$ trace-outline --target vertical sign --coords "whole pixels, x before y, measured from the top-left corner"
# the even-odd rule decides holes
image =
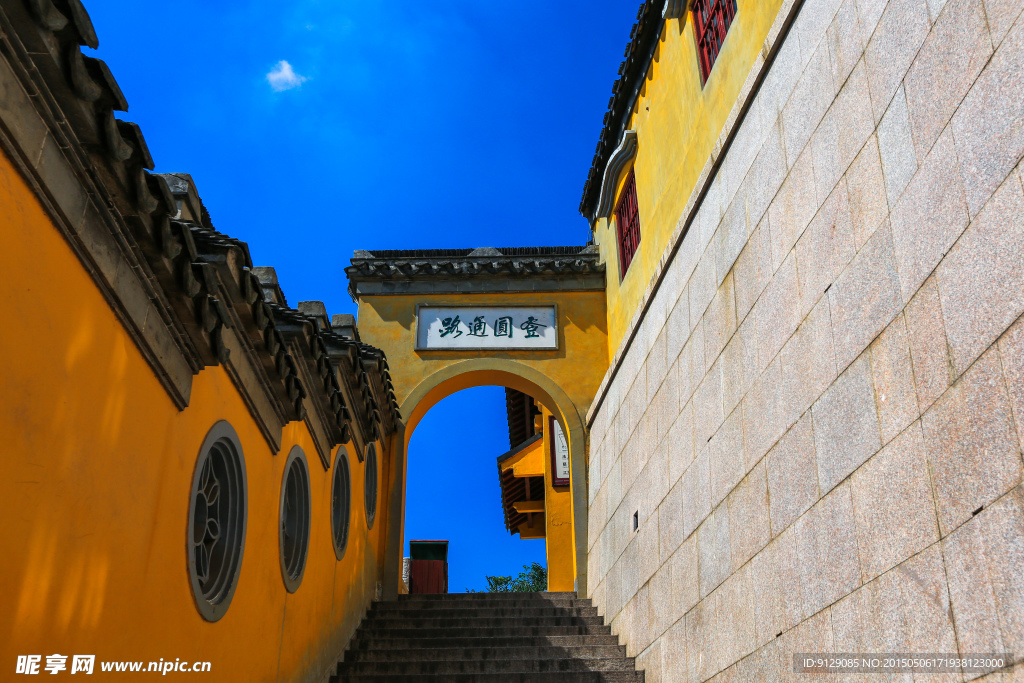
[[[552,486],[570,486],[569,450],[566,438],[558,422],[554,416],[549,416],[549,427],[552,463]]]

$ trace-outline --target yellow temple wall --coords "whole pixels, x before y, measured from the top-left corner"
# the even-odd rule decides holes
[[[292,680],[323,676],[334,664],[375,592],[387,491],[381,486],[377,524],[368,531],[363,510],[363,466],[348,445],[353,500],[348,548],[342,561],[336,559],[330,531],[331,473],[324,470],[305,424],[294,422],[284,428],[282,450],[274,456],[224,369],[210,366],[194,378],[189,408],[178,411],[92,280],[8,158],[0,154],[0,206],[4,207],[0,237],[0,265],[6,292],[0,299],[3,404],[0,420],[5,446],[0,465],[0,544],[6,551],[0,566],[0,631],[5,666],[12,666],[19,655],[89,654],[103,660],[211,662],[212,680]],[[186,555],[189,501],[194,466],[206,433],[217,420],[227,420],[239,434],[247,474],[248,518],[238,586],[225,616],[213,624],[202,619],[193,601]],[[281,575],[278,534],[281,487],[286,456],[294,444],[303,447],[309,466],[312,506],[309,552],[303,582],[294,594],[287,593]],[[378,461],[386,468],[386,452]]]

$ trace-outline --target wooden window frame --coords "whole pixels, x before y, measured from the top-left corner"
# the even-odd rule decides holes
[[[338,450],[335,460],[332,481],[331,523],[332,531],[332,537],[337,560],[343,560],[346,551],[351,522],[352,493],[351,470],[346,449],[343,447]]]
[[[365,446],[364,463],[364,506],[367,528],[372,530],[375,520],[378,503],[378,490],[377,451],[375,443],[370,443]]]
[[[736,0],[695,0],[692,8],[696,45],[702,80],[702,84],[707,82],[738,9]]]
[[[631,169],[622,189],[615,211],[617,243],[619,253],[620,273],[620,280],[624,277],[639,248],[642,237],[640,223],[634,170]]]
[[[288,593],[294,593],[301,585],[308,558],[312,512],[310,481],[308,463],[303,449],[297,445],[290,450],[283,474],[279,509],[279,552],[282,577]]]

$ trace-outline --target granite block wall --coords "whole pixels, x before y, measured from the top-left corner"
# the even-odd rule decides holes
[[[1022,0],[805,0],[678,247],[591,419],[589,578],[591,595],[650,681],[789,680],[794,652],[1014,652],[1024,658],[1024,490],[1021,485],[1024,426],[1024,26]]]

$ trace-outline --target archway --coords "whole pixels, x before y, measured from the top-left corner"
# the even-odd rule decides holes
[[[532,367],[516,360],[490,357],[455,361],[424,378],[401,403],[401,414],[406,417],[394,436],[394,465],[389,476],[390,493],[387,520],[388,526],[384,581],[385,599],[392,598],[397,594],[404,541],[404,515],[407,460],[409,442],[419,422],[431,407],[448,396],[464,389],[480,386],[506,386],[528,394],[550,411],[558,421],[568,440],[570,464],[570,485],[572,501],[573,551],[576,590],[586,595],[587,507],[586,458],[586,431],[582,414],[563,388]]]

